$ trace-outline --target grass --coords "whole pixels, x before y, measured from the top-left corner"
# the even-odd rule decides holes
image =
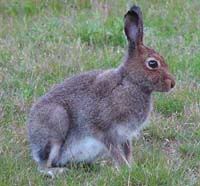
[[[200,185],[200,50],[199,46],[200,40],[200,23],[199,14],[200,4],[199,0],[179,0],[173,1],[169,0],[163,1],[154,0],[148,1],[143,0],[137,1],[113,0],[109,1],[103,0],[96,1],[82,0],[64,0],[54,1],[30,0],[12,1],[0,0],[0,7],[0,166],[0,185],[108,185],[151,185],[196,186]],[[54,84],[62,81],[67,77],[81,72],[99,68],[104,69],[115,67],[120,64],[125,50],[126,42],[123,33],[123,15],[133,3],[140,5],[144,13],[145,35],[145,43],[163,54],[171,70],[175,74],[177,84],[175,89],[169,94],[154,93],[155,104],[149,127],[145,129],[139,140],[134,142],[134,162],[130,171],[124,166],[118,174],[111,165],[96,163],[93,168],[73,167],[64,175],[54,180],[44,177],[38,173],[37,168],[30,156],[26,132],[26,117],[31,105],[38,97],[42,95]]]

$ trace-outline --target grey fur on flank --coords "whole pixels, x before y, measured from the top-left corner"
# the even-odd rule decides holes
[[[49,169],[53,167],[62,167],[71,162],[93,162],[98,158],[106,154],[112,158],[115,166],[119,167],[124,164],[130,166],[132,157],[132,147],[131,142],[133,137],[138,134],[143,127],[150,113],[152,104],[151,95],[153,91],[167,92],[176,85],[173,76],[169,73],[167,65],[161,55],[143,44],[143,20],[141,11],[139,7],[133,6],[126,14],[124,18],[125,23],[124,28],[128,43],[128,50],[125,61],[116,69],[102,70],[92,71],[66,79],[63,83],[59,84],[38,100],[32,107],[29,115],[28,126],[28,135],[33,158],[39,166]]]

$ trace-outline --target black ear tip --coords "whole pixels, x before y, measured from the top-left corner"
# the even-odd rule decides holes
[[[137,14],[141,14],[141,10],[139,6],[135,5],[134,5],[130,8],[129,12],[136,13]]]

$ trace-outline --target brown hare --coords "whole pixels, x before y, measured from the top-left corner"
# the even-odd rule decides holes
[[[71,162],[83,162],[90,163],[106,154],[112,158],[116,168],[124,164],[130,166],[132,154],[132,148],[131,141],[134,136],[138,134],[143,127],[151,111],[152,103],[151,95],[153,91],[166,92],[171,90],[175,85],[175,81],[172,75],[168,72],[168,67],[162,56],[150,48],[146,47],[143,43],[143,20],[141,11],[139,7],[133,6],[126,14],[124,18],[125,25],[124,29],[128,42],[128,49],[126,57],[123,63],[116,69],[92,71],[66,79],[64,82],[58,85],[38,100],[33,106],[30,112],[28,123],[28,133],[33,159],[37,162],[39,166],[49,170],[54,167],[62,167]],[[50,170],[49,174],[53,174]]]

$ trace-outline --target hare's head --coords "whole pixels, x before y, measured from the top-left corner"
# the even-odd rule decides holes
[[[136,83],[143,88],[149,91],[159,91],[163,92],[171,90],[175,85],[175,81],[172,75],[168,72],[168,67],[163,57],[152,49],[147,47],[143,43],[143,22],[142,13],[139,7],[133,6],[127,13],[125,16],[125,25],[124,30],[129,44],[128,49],[128,55],[124,64],[125,69],[128,74],[128,78],[134,83]]]

